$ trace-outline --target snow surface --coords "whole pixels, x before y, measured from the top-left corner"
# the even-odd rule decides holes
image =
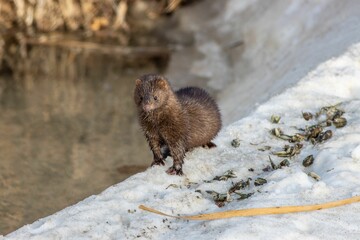
[[[41,219],[6,236],[2,239],[360,239],[360,203],[319,211],[304,213],[236,218],[211,221],[187,221],[168,218],[139,210],[138,205],[143,204],[171,214],[194,214],[246,208],[312,204],[338,200],[360,194],[360,43],[353,46],[343,55],[322,64],[291,88],[260,106],[250,115],[223,129],[215,141],[218,147],[213,149],[205,149],[199,148],[187,154],[184,166],[184,176],[169,176],[164,171],[173,163],[169,158],[165,167],[153,167],[109,188],[97,196],[92,196],[51,216]],[[264,172],[264,168],[269,165],[269,151],[262,152],[257,149],[267,144],[274,150],[281,150],[285,142],[270,135],[269,130],[278,126],[290,134],[297,132],[295,128],[313,124],[313,120],[306,122],[302,117],[301,111],[317,112],[321,107],[340,103],[348,123],[344,128],[336,129],[332,127],[333,137],[324,143],[316,145],[305,143],[301,153],[290,160],[291,166],[272,171]],[[235,199],[220,209],[214,203],[210,195],[206,194],[206,189],[225,193],[233,182],[260,177],[267,179],[268,183],[257,187],[251,185],[249,190],[256,193],[249,198],[241,201]],[[225,181],[203,182],[222,174],[228,170],[234,170],[238,178]],[[302,166],[302,160],[311,153],[315,158],[314,164],[306,168]],[[274,124],[269,121],[271,114],[281,115],[280,124]],[[241,139],[240,147],[235,148],[230,145],[233,138]],[[316,181],[306,174],[311,171],[319,175],[322,180]],[[274,162],[279,163],[281,159],[272,155]],[[238,96],[233,96],[234,102]],[[198,184],[188,184],[193,181]]]
[[[179,19],[181,29],[186,32],[181,39],[193,33],[193,45],[183,47],[173,53],[166,76],[178,87],[182,87],[186,84],[206,87],[218,95],[218,103],[223,114],[223,122],[227,125],[247,116],[255,109],[257,105],[265,102],[275,95],[294,85],[309,72],[321,63],[344,52],[349,46],[360,42],[360,1],[346,0],[342,1],[334,0],[311,1],[307,0],[274,0],[270,1],[248,0],[244,1],[234,0],[224,0],[219,1],[205,0],[179,11],[175,14]],[[237,101],[233,101],[233,96],[237,96]]]

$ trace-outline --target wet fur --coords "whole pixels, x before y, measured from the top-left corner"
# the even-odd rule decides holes
[[[134,95],[134,99],[138,110],[139,122],[144,132],[154,157],[153,165],[164,165],[164,160],[168,155],[172,156],[174,161],[173,165],[167,172],[170,174],[182,175],[182,165],[186,152],[196,147],[203,146],[213,147],[217,146],[210,141],[217,135],[221,127],[221,118],[219,110],[216,103],[209,95],[206,91],[200,88],[192,87],[183,88],[175,92],[172,89],[169,83],[164,77],[158,75],[150,74],[143,76],[136,80],[136,85]]]

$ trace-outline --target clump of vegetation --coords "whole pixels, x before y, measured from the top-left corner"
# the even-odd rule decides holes
[[[313,120],[318,122],[316,124],[302,128],[297,128],[300,132],[290,135],[286,134],[278,127],[270,130],[270,134],[275,137],[293,144],[294,145],[285,144],[281,151],[276,151],[270,152],[274,155],[281,158],[286,158],[276,164],[272,158],[268,156],[270,164],[262,170],[264,172],[268,172],[284,168],[289,167],[290,163],[289,159],[293,159],[298,155],[299,155],[306,144],[310,144],[315,145],[324,143],[333,136],[333,131],[325,128],[333,127],[338,128],[344,127],[347,123],[347,119],[342,116],[346,112],[340,109],[338,105],[322,107],[319,112],[313,114],[309,112],[302,112],[303,118],[307,121]],[[250,178],[232,183],[232,186],[220,193],[213,190],[207,190],[206,193],[210,195],[217,206],[221,207],[235,199],[240,200],[246,199],[250,197],[256,192],[261,192],[261,186],[269,182],[263,177],[263,173],[261,173],[254,181]],[[237,178],[236,173],[232,170],[228,170],[223,175],[215,177],[211,180],[203,182],[210,183],[216,181],[226,181]],[[315,161],[315,157],[313,155],[309,155],[302,160],[302,164],[305,168],[309,168]],[[317,181],[318,181],[322,178],[312,170],[306,174],[310,177]],[[272,115],[270,121],[274,124],[278,124],[281,118],[280,116]],[[240,139],[233,139],[230,144],[236,148],[240,147]],[[257,149],[260,151],[265,152],[271,150],[271,146],[264,146]],[[249,171],[253,172],[254,168],[250,168]],[[319,120],[324,116],[325,116],[325,120]],[[239,196],[236,198],[233,196]]]

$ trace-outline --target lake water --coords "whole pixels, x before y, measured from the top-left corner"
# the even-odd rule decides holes
[[[152,66],[138,66],[134,68],[128,68],[118,63],[116,58],[92,56],[82,54],[71,57],[69,53],[63,54],[57,50],[51,51],[42,49],[35,57],[29,56],[30,60],[23,64],[24,72],[16,77],[9,75],[0,75],[0,148],[1,157],[0,166],[0,235],[8,233],[24,225],[58,211],[91,195],[99,193],[109,186],[119,182],[131,175],[147,168],[153,159],[138,124],[133,99],[134,80],[141,74],[157,70]]]

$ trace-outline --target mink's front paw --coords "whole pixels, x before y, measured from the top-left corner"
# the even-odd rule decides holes
[[[162,159],[156,159],[155,161],[155,158],[151,165],[152,166],[156,165],[160,165],[164,166],[165,164],[164,160]]]
[[[179,175],[179,176],[183,175],[183,172],[181,166],[179,167],[181,168],[174,166],[170,167],[166,172],[170,175]]]
[[[205,148],[209,148],[207,149],[213,148],[218,146],[214,143],[210,141],[211,142],[209,142],[201,147]]]

